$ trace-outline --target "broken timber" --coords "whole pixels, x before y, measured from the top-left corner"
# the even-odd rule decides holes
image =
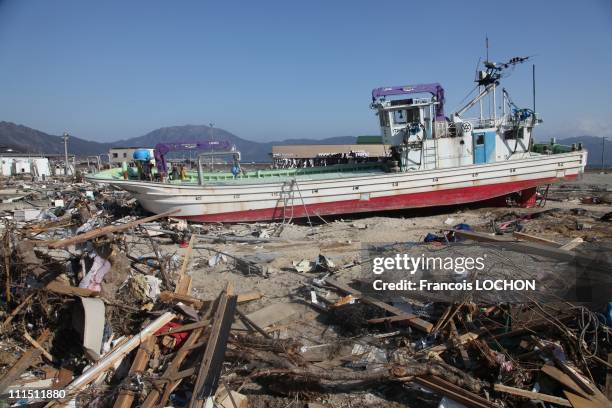
[[[419,376],[414,378],[414,382],[426,387],[435,392],[445,396],[470,408],[492,408],[495,406],[491,402],[467,390],[441,378],[436,376]]]
[[[144,408],[150,408],[156,406],[164,406],[171,393],[180,383],[183,379],[172,379],[179,370],[181,365],[189,353],[192,349],[191,347],[197,343],[205,328],[201,327],[193,330],[181,348],[177,352],[172,360],[162,375],[161,379],[166,380],[172,380],[166,386],[159,402],[158,401],[160,397],[160,390],[156,388],[152,389],[147,396],[141,407]]]
[[[213,396],[216,391],[221,371],[228,339],[234,317],[237,301],[237,296],[231,293],[233,292],[230,284],[227,289],[220,297],[207,345],[200,365],[200,369],[195,384],[192,399],[189,406],[191,408],[200,408],[204,407],[206,399]]]
[[[32,362],[39,358],[42,352],[39,348],[33,347],[25,351],[25,352],[19,359],[0,379],[0,394],[2,394],[13,382],[19,378],[22,373],[32,365]],[[43,344],[50,337],[50,330],[44,330],[36,340],[38,344]]]
[[[341,291],[359,298],[361,302],[362,302],[376,306],[396,316],[403,316],[402,319],[406,321],[409,325],[426,333],[430,333],[433,328],[433,324],[422,319],[415,315],[410,314],[394,306],[388,304],[384,302],[364,295],[359,291],[352,288],[347,285],[330,279],[326,279],[327,284]]]
[[[129,373],[131,375],[144,371],[146,368],[155,344],[155,337],[149,337],[146,341],[141,344],[132,363]],[[122,389],[114,405],[114,408],[130,408],[134,400],[134,393],[127,389]]]
[[[188,295],[184,295],[173,292],[167,291],[162,291],[159,296],[160,300],[164,302],[170,302],[174,300],[179,301],[192,306],[197,309],[199,309],[213,302],[212,300],[204,300]],[[239,294],[237,298],[237,303],[243,303],[259,299],[264,296],[259,292],[254,291],[252,292],[247,292]]]
[[[502,384],[494,384],[494,390],[525,398],[532,400],[539,400],[556,404],[561,406],[572,407],[572,406],[568,400],[563,398],[541,393],[537,392],[530,391],[517,388],[506,386]]]
[[[191,276],[187,273],[187,269],[189,265],[191,256],[192,255],[194,242],[196,238],[195,234],[190,237],[188,246],[184,256],[183,263],[179,275],[178,282],[175,288],[175,293],[181,295],[189,295],[191,291],[192,280]]]
[[[460,230],[453,230],[456,236],[457,236],[475,241],[503,244],[506,248],[519,252],[526,253],[554,258],[563,261],[572,261],[577,259],[577,255],[575,253],[540,243],[530,242],[519,242],[511,239],[501,238],[497,236],[479,232]]]
[[[106,371],[116,362],[122,359],[167,323],[177,317],[172,313],[166,312],[151,323],[142,331],[106,354],[95,364],[86,370],[66,387],[66,397],[60,400],[50,401],[44,408],[52,407],[57,403],[63,404],[87,385],[98,378],[98,376]]]
[[[133,227],[178,213],[181,209],[177,209],[137,220],[119,225],[110,225],[99,228],[65,239],[53,241],[34,241],[38,245],[46,245],[52,249],[63,248],[80,243],[82,243],[95,238],[106,235],[127,230]]]

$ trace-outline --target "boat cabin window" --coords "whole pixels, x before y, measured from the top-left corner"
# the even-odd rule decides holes
[[[419,108],[415,109],[401,109],[392,111],[393,117],[393,123],[397,125],[400,124],[405,124],[412,123],[420,121]]]
[[[477,138],[476,143],[478,145],[484,145],[485,141],[484,134],[480,134],[476,136],[478,137]]]
[[[393,120],[394,124],[406,124],[407,122],[407,115],[406,110],[397,110],[393,111]]]

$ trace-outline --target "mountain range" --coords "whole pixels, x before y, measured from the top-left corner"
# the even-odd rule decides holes
[[[221,128],[213,128],[203,125],[184,125],[160,128],[141,136],[109,143],[103,143],[85,140],[71,135],[68,142],[68,148],[69,154],[74,154],[78,157],[82,157],[107,153],[111,147],[153,147],[159,142],[196,141],[210,140],[212,137],[216,140],[227,140],[234,144],[241,153],[244,161],[264,162],[270,160],[270,153],[273,145],[286,144],[307,144],[311,143],[324,144],[348,144],[355,143],[356,137],[352,136],[344,136],[328,138],[319,140],[311,139],[292,139],[269,142],[255,142],[241,138]],[[0,152],[64,154],[64,144],[61,136],[51,135],[35,129],[5,121],[0,121]]]
[[[110,143],[103,143],[85,140],[75,136],[70,136],[68,144],[69,153],[82,157],[107,153],[111,147],[152,147],[161,142],[194,141],[210,140],[212,137],[216,140],[227,140],[234,144],[241,153],[244,161],[264,162],[270,159],[270,153],[273,145],[288,144],[355,144],[356,136],[342,136],[323,139],[291,139],[269,142],[256,142],[241,138],[221,128],[213,128],[203,125],[184,125],[159,128],[142,136],[120,140]],[[6,152],[60,154],[64,154],[64,144],[61,136],[53,135],[22,125],[18,125],[12,122],[0,121],[0,152]],[[602,138],[593,136],[577,136],[558,139],[557,143],[564,144],[581,143],[589,152],[588,164],[594,167],[601,166]],[[606,141],[604,162],[608,166],[612,165],[612,141]]]

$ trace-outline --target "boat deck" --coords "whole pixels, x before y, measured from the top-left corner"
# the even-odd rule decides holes
[[[329,166],[294,169],[277,169],[250,171],[235,177],[230,172],[208,172],[202,174],[203,181],[207,184],[220,185],[232,185],[266,183],[273,181],[289,181],[295,179],[301,181],[335,179],[344,177],[348,174],[363,176],[377,176],[385,173],[381,163],[362,163],[358,164],[346,164]],[[121,168],[114,168],[99,172],[87,178],[99,181],[124,180]],[[163,184],[180,185],[198,185],[198,176],[197,171],[187,171],[187,178],[183,180],[170,180]],[[128,172],[129,180],[139,180],[135,168],[129,168]]]

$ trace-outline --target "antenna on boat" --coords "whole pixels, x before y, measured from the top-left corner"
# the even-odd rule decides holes
[[[488,34],[485,34],[485,38],[486,56],[486,61],[489,61],[489,45]]]
[[[533,106],[533,110],[535,116],[536,108],[536,88],[535,69],[535,64],[532,64],[532,86]]]

